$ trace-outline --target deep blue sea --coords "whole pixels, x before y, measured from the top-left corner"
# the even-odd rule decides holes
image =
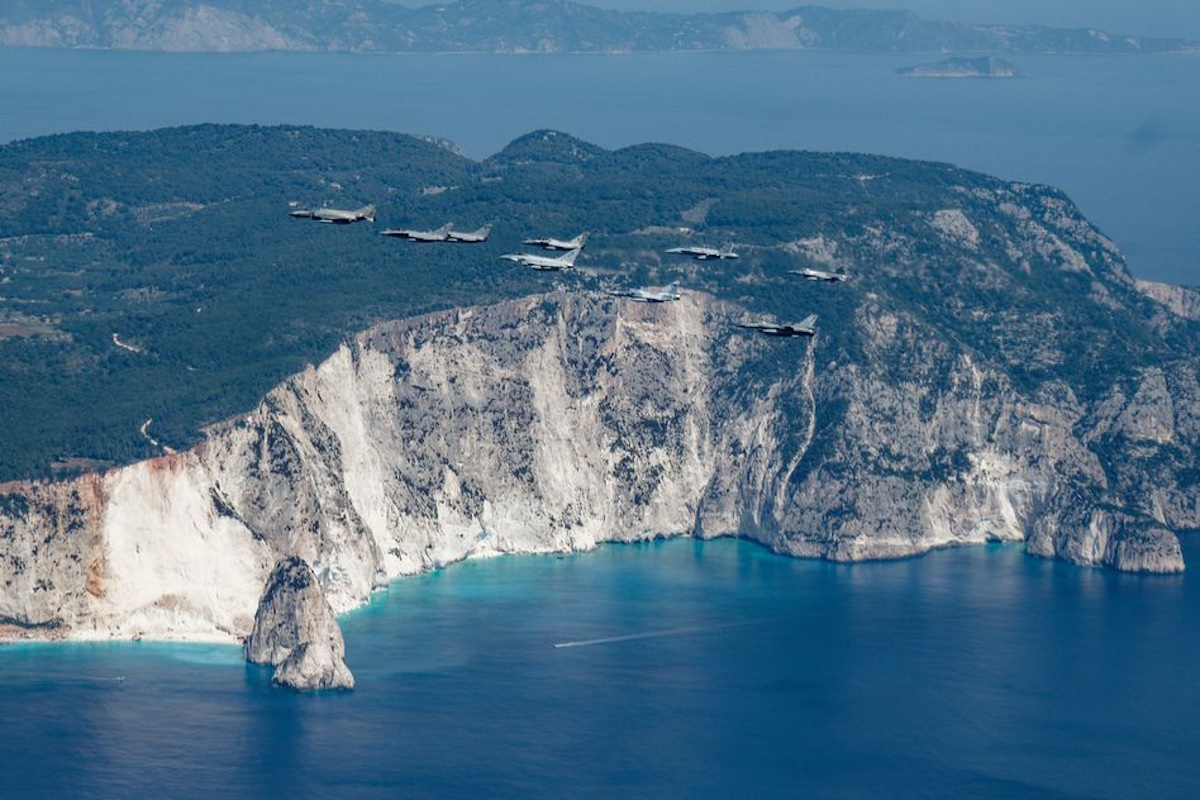
[[[1200,795],[1200,585],[1194,576],[1138,577],[1026,557],[1019,545],[956,549],[898,562],[841,565],[776,556],[747,542],[673,540],[564,556],[508,557],[459,565],[399,583],[342,621],[357,691],[306,696],[270,688],[268,670],[242,664],[237,648],[137,643],[0,647],[0,794],[6,797],[768,797],[1194,798]],[[1200,540],[1187,539],[1184,553],[1199,564]]]
[[[1200,283],[1200,56],[1072,57],[1012,57],[1027,76],[1018,80],[923,80],[898,77],[895,69],[942,57],[815,52],[693,53],[578,56],[246,54],[230,55],[0,49],[0,141],[75,130],[140,129],[201,122],[296,123],[437,135],[454,141],[475,158],[487,157],[524,132],[543,127],[560,129],[607,147],[662,140],[717,155],[774,148],[858,151],[951,162],[1006,178],[1059,185],[1123,248],[1136,275],[1179,283]]]

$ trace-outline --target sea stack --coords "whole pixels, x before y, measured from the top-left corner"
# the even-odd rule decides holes
[[[256,613],[253,628],[244,645],[245,657],[249,662],[276,666],[272,683],[303,691],[321,689],[354,689],[354,679],[344,662],[344,642],[340,627],[313,570],[305,560],[296,556],[288,556],[278,562],[270,574]]]

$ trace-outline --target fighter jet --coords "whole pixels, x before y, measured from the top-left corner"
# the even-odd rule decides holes
[[[612,290],[608,293],[615,297],[624,297],[638,302],[651,303],[662,303],[681,299],[681,293],[677,282],[661,290],[652,290],[643,288],[635,289]]]
[[[481,243],[488,239],[492,226],[490,223],[475,231],[469,232],[464,232],[456,231],[452,229],[447,231],[445,241],[464,243]]]
[[[818,316],[814,314],[807,317],[799,323],[782,323],[765,321],[742,323],[736,323],[739,328],[754,330],[769,336],[786,337],[805,336],[812,337],[815,333],[815,324]]]
[[[392,237],[421,242],[441,242],[448,241],[452,227],[452,223],[447,223],[440,228],[432,231],[426,231],[411,229],[388,229],[381,232],[382,236]]]
[[[575,248],[561,256],[555,257],[526,254],[507,254],[500,257],[530,267],[535,270],[544,271],[557,271],[572,268],[582,248]]]
[[[375,222],[376,208],[372,203],[356,210],[342,210],[324,207],[309,209],[296,209],[289,212],[290,216],[297,218],[305,218],[324,223],[341,224],[348,224],[365,220]]]
[[[583,248],[587,241],[589,234],[587,231],[569,240],[563,240],[552,238],[534,238],[524,240],[522,244],[540,246],[549,250],[561,250],[566,251]]]
[[[804,268],[799,270],[789,270],[789,273],[803,277],[808,280],[813,281],[838,282],[846,281],[848,277],[844,270],[840,268],[834,272],[829,272],[808,268]]]
[[[698,246],[687,246],[671,248],[666,251],[667,253],[687,255],[699,260],[717,259],[715,260],[736,259],[740,256],[733,251],[733,245],[728,245],[724,248],[719,250],[713,248]]]

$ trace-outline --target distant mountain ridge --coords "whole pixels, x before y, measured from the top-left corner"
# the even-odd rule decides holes
[[[903,52],[1115,53],[1197,51],[1200,44],[1179,39],[1114,35],[1101,30],[989,25],[927,20],[907,11],[841,10],[806,5],[784,12],[745,11],[691,14],[611,11],[564,0],[468,0],[410,8],[379,0],[312,0],[300,3],[242,0],[50,0],[44,3],[16,0],[0,10],[0,46],[200,52],[301,51],[384,53],[419,52],[575,53],[586,52],[794,49],[848,49]]]

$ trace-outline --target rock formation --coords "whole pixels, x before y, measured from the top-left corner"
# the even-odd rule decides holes
[[[280,560],[271,571],[255,616],[253,629],[243,645],[246,659],[253,663],[273,665],[277,668],[272,679],[275,684],[301,690],[354,688],[354,679],[344,662],[344,642],[340,628],[314,572],[302,558],[290,556]]]

